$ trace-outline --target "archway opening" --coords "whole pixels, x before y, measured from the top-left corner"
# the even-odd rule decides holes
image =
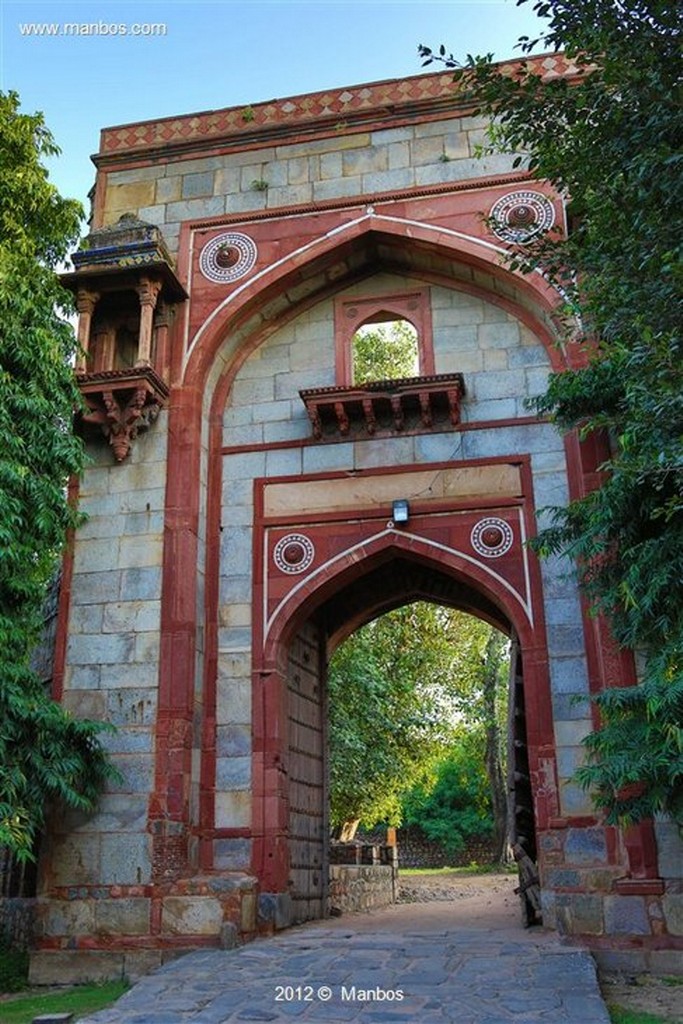
[[[505,786],[509,638],[481,620],[443,605],[420,601],[407,604],[369,622],[341,644],[330,659],[327,680],[329,735],[330,818],[333,836],[343,843],[354,840],[359,824],[364,834],[388,828],[410,827],[414,848],[406,861],[401,850],[401,866],[458,866],[476,861],[499,865],[507,859],[507,790]]]
[[[486,594],[443,570],[397,554],[351,581],[323,601],[296,630],[288,648],[288,708],[289,886],[295,922],[324,917],[329,911],[328,895],[330,840],[334,829],[355,817],[393,822],[404,813],[427,816],[426,805],[431,803],[437,832],[449,815],[433,791],[451,773],[460,773],[463,792],[452,797],[476,802],[475,790],[488,789],[486,712],[480,707],[481,734],[473,740],[463,713],[466,704],[484,703],[485,649],[491,639],[490,663],[498,646],[489,740],[497,747],[499,783],[496,795],[499,827],[504,829],[504,844],[521,841],[528,855],[535,861],[535,826],[526,742],[521,653],[510,618]],[[430,686],[424,677],[439,661],[432,651],[414,652],[414,664],[392,674],[392,656],[405,660],[407,641],[397,650],[380,649],[387,642],[385,623],[393,618],[408,637],[421,616],[430,625],[422,646],[442,645],[440,686]],[[350,806],[363,787],[363,769],[368,771],[368,791],[382,772],[382,757],[395,756],[400,766],[402,745],[413,753],[411,763],[403,766],[405,775],[414,768],[413,787],[389,786],[372,807],[351,813]],[[346,728],[347,749],[339,757],[338,735],[346,726],[340,691],[356,709],[361,736]],[[459,687],[453,675],[478,656],[479,678]],[[361,650],[339,681],[336,665],[354,645]],[[381,720],[390,735],[389,751],[371,738]],[[470,624],[470,646],[443,634]],[[366,678],[358,678],[357,660],[366,657]],[[482,824],[492,800],[489,795],[479,808]],[[456,847],[466,838],[467,827],[450,844]],[[403,709],[391,705],[403,697]],[[344,805],[346,785],[350,802]],[[379,665],[385,678],[377,678]]]

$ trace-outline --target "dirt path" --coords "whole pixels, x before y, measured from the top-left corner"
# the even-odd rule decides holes
[[[448,905],[448,919],[465,927],[519,928],[521,920],[519,898],[513,891],[518,882],[515,875],[495,874],[465,876],[436,873],[432,875],[400,875],[399,904]],[[683,978],[664,979],[645,974],[633,976],[619,972],[601,972],[599,976],[603,996],[608,1005],[621,1007],[635,1011],[644,1011],[676,1024],[683,1024]]]

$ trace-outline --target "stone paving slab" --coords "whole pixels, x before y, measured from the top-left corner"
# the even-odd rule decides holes
[[[167,964],[141,980],[113,1006],[82,1020],[82,1024],[241,1024],[248,1022],[301,1022],[307,1024],[488,1024],[609,1024],[609,1017],[598,987],[594,962],[587,951],[565,947],[550,937],[511,938],[503,933],[460,928],[399,934],[366,919],[360,931],[348,924],[317,922],[234,950],[193,952]]]

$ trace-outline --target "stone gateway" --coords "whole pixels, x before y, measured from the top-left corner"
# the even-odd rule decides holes
[[[412,600],[425,599],[472,612],[512,637],[516,836],[538,868],[545,924],[600,950],[638,951],[642,962],[667,961],[683,943],[680,844],[672,824],[646,822],[625,831],[606,826],[572,778],[594,718],[589,695],[634,677],[632,656],[613,647],[603,621],[589,617],[564,562],[537,560],[525,543],[537,530],[537,513],[599,486],[600,444],[560,434],[530,412],[525,400],[544,391],[548,372],[581,366],[582,352],[557,344],[559,297],[539,274],[521,276],[506,265],[504,254],[546,230],[565,230],[563,199],[504,156],[476,157],[485,129],[443,72],[102,130],[90,235],[64,282],[77,296],[83,357],[77,372],[86,407],[80,422],[92,461],[75,489],[88,519],[74,538],[63,568],[53,682],[55,696],[78,715],[110,720],[118,729],[105,740],[123,779],[103,796],[97,815],[56,815],[41,848],[34,981],[138,973],[174,953],[326,915],[329,884],[326,761],[326,662],[337,644],[369,619]],[[353,374],[357,332],[365,325],[398,321],[412,325],[416,339],[415,373],[361,383]],[[576,70],[562,55],[536,58],[539,74],[571,76]]]

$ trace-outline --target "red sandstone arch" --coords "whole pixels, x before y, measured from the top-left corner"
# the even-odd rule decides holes
[[[491,244],[413,221],[365,216],[266,270],[233,294],[233,298],[210,317],[187,362],[183,385],[174,389],[170,410],[168,497],[164,557],[165,589],[179,593],[176,601],[163,607],[157,793],[162,796],[159,813],[176,816],[185,802],[169,779],[170,747],[164,730],[165,720],[181,717],[189,721],[189,701],[185,681],[193,676],[198,579],[196,573],[200,511],[197,485],[201,455],[201,422],[205,385],[227,335],[246,325],[256,309],[293,288],[305,278],[359,248],[387,244],[403,256],[428,251],[489,272],[500,285],[494,293],[473,281],[455,280],[434,270],[422,271],[403,265],[383,265],[383,269],[407,272],[430,283],[465,291],[501,306],[524,322],[546,347],[555,370],[567,366],[549,327],[557,296],[538,274],[532,282],[500,265],[501,250]],[[231,384],[251,351],[300,312],[347,287],[357,279],[335,277],[302,300],[289,302],[271,322],[259,324],[230,356],[212,394],[209,414],[206,603],[206,655],[204,665],[204,702],[208,749],[212,745],[211,720],[215,697],[222,457],[221,419]],[[282,821],[274,827],[264,819],[265,808],[278,801],[283,785],[271,749],[265,718],[282,712],[282,680],[273,687],[278,696],[268,692],[268,681],[282,674],[271,662],[255,670],[254,707],[262,722],[255,724],[254,798],[261,810],[254,813],[254,832],[261,845],[259,877],[269,878],[265,858],[283,845]],[[510,613],[505,595],[492,593],[492,602],[523,638],[524,671],[536,705],[532,720],[539,724],[539,741],[552,753],[552,722],[548,689],[546,641],[536,643],[518,613]],[[488,593],[489,583],[463,562],[450,569],[468,583],[471,592]],[[208,829],[212,820],[212,780],[210,766],[203,780],[202,820]],[[301,608],[290,608],[289,627],[324,600],[326,591],[319,589]],[[212,857],[208,841],[202,858],[209,867]],[[374,262],[363,274],[376,273],[380,267]],[[176,583],[179,573],[184,582],[179,592]],[[342,578],[327,583],[334,590]],[[519,294],[510,298],[513,283]]]
[[[556,344],[552,318],[561,298],[539,273],[526,277],[503,266],[505,249],[483,239],[406,219],[368,214],[320,237],[260,272],[236,289],[211,312],[191,341],[184,368],[176,368],[186,384],[198,386],[205,380],[225,339],[228,327],[233,331],[246,322],[257,309],[300,284],[304,274],[309,275],[317,268],[325,269],[336,259],[342,259],[360,245],[373,245],[385,240],[404,255],[413,251],[426,251],[491,274],[498,283],[494,292],[472,281],[448,278],[432,271],[417,276],[477,295],[504,308],[528,326],[545,347],[553,369],[560,371],[575,354],[564,355]],[[302,302],[292,304],[292,308],[258,330],[234,360],[235,368],[270,333],[291,317],[352,283],[349,278],[339,277]],[[415,268],[406,263],[393,269],[416,274]],[[376,273],[379,267],[375,264],[367,273]]]
[[[343,230],[325,235],[304,251],[297,252],[236,290],[232,300],[208,319],[189,357],[184,374],[177,373],[170,404],[168,470],[163,575],[163,590],[175,599],[163,602],[154,816],[164,820],[188,818],[188,795],[178,782],[176,763],[188,766],[193,694],[187,689],[195,673],[198,577],[197,572],[200,505],[198,482],[202,455],[201,426],[205,387],[227,336],[245,325],[256,310],[299,284],[304,276],[322,270],[356,249],[386,243],[402,255],[427,251],[489,272],[498,284],[494,293],[473,281],[450,278],[436,270],[416,271],[405,265],[383,267],[474,294],[499,305],[528,325],[546,348],[555,369],[567,366],[564,354],[555,346],[550,324],[557,297],[539,275],[532,282],[499,265],[500,249],[477,239],[404,220],[365,216]],[[208,452],[207,543],[205,588],[204,747],[209,750],[215,742],[211,726],[215,696],[222,457],[222,413],[236,373],[248,355],[272,333],[303,310],[331,296],[359,278],[334,276],[305,298],[284,304],[274,319],[257,325],[225,362],[210,400]],[[283,891],[267,884],[271,864],[286,854],[280,810],[264,818],[265,808],[279,801],[283,784],[264,720],[282,707],[282,681],[275,666],[263,666],[255,672],[254,697],[255,716],[262,721],[254,730],[254,795],[257,808],[254,815],[255,863],[266,890]],[[536,644],[519,617],[509,613],[504,597],[497,595],[497,605],[524,636],[525,676],[536,694],[533,717],[552,762],[550,701],[547,696],[547,654],[544,642]],[[209,831],[213,817],[213,781],[209,760],[201,778],[201,824]],[[201,863],[211,866],[211,841],[202,839]],[[488,583],[471,576],[472,590],[486,591]],[[470,571],[455,565],[453,571],[470,580]],[[324,598],[322,591],[311,599],[311,609]],[[377,273],[378,265],[372,264],[362,274]],[[177,723],[184,722],[182,737]],[[270,693],[269,680],[276,682]]]
[[[334,645],[364,622],[392,608],[421,599],[456,607],[485,619],[517,637],[523,666],[529,760],[539,828],[546,828],[548,817],[557,811],[552,720],[545,633],[539,588],[534,587],[534,622],[513,595],[494,574],[456,551],[441,551],[438,558],[426,542],[395,532],[393,536],[384,536],[338,558],[333,567],[304,584],[281,605],[271,623],[261,657],[254,653],[254,817],[253,821],[254,851],[253,869],[266,891],[285,892],[288,884],[289,844],[288,817],[289,795],[287,710],[288,706],[288,649],[308,623],[315,622],[323,637]]]

